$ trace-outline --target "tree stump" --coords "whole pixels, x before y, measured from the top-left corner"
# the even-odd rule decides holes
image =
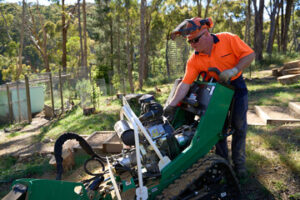
[[[287,85],[289,84],[293,84],[299,82],[300,78],[300,74],[295,74],[293,75],[285,75],[277,78],[278,82],[279,82],[284,85],[287,84]]]
[[[87,107],[89,108],[83,108],[83,114],[86,116],[90,115],[95,113],[95,108],[91,107],[93,108]]]
[[[63,160],[62,164],[64,172],[71,170],[75,165],[75,162],[74,155],[71,149],[66,149],[68,150],[63,150],[62,155]],[[55,167],[55,169],[57,165],[56,164],[56,160],[54,156],[54,154],[49,162],[49,164]]]
[[[54,117],[54,113],[53,112],[52,107],[48,106],[49,105],[44,105],[44,111],[45,117],[46,119],[50,119]]]

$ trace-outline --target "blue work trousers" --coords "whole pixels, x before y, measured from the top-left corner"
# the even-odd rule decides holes
[[[234,102],[232,116],[232,126],[235,131],[233,131],[231,148],[232,152],[232,159],[234,166],[236,169],[245,167],[245,161],[246,157],[245,152],[246,137],[247,127],[247,121],[248,99],[248,93],[247,88],[242,76],[230,83],[235,87]],[[229,161],[228,155],[227,138],[226,138],[218,142],[216,146],[216,153]]]

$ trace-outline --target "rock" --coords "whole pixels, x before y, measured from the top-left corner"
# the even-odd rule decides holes
[[[49,143],[53,141],[52,139],[46,138],[41,142],[45,143]]]

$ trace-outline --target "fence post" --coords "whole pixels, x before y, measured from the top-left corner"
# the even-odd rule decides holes
[[[12,103],[11,94],[9,88],[9,84],[6,84],[7,94],[8,101],[9,113],[9,120],[11,124],[13,121],[13,114]]]
[[[64,108],[63,97],[63,93],[62,90],[63,92],[62,88],[63,86],[62,85],[61,70],[60,68],[59,71],[59,77],[60,89],[61,103],[61,108],[63,114],[64,112]]]
[[[28,120],[30,124],[32,121],[32,117],[31,106],[31,102],[30,91],[28,77],[29,76],[25,75],[25,80],[26,94],[27,104],[27,108]]]
[[[52,76],[51,72],[49,72],[50,89],[51,96],[52,110],[53,114],[55,117],[54,106],[54,102],[53,91]]]
[[[17,80],[16,83],[17,97],[18,108],[18,112],[19,116],[18,117],[19,121],[18,122],[20,123],[22,119],[21,108],[20,102],[21,104],[20,99],[20,93],[19,88],[20,90],[19,85],[19,80]]]

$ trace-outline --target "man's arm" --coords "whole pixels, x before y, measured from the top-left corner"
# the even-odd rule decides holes
[[[255,57],[255,53],[254,52],[250,54],[241,58],[238,63],[238,64],[234,67],[238,69],[238,72],[242,70],[243,70],[249,66],[250,66],[251,62],[253,61]]]
[[[190,88],[190,84],[186,84],[182,82],[178,85],[178,86],[176,90],[175,95],[173,96],[171,101],[169,105],[172,106],[176,106],[187,94]]]
[[[254,52],[250,54],[241,58],[237,64],[236,66],[235,66],[231,69],[226,70],[222,72],[221,73],[219,77],[221,82],[226,82],[231,79],[231,78],[235,76],[242,70],[243,70],[249,66],[255,57],[255,53]]]

